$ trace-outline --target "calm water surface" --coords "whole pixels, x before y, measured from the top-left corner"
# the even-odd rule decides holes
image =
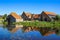
[[[9,28],[5,27],[7,28],[3,28],[3,26],[0,26],[0,40],[60,40],[60,36],[59,36],[55,34],[51,34],[47,36],[43,36],[40,31],[36,30],[31,31],[27,32],[24,32],[22,28],[18,27],[13,28],[15,27],[11,28],[13,29]]]

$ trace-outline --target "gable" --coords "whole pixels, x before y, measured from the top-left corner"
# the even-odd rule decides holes
[[[21,16],[17,15],[15,12],[11,12],[10,16],[14,17],[16,19],[22,19]]]

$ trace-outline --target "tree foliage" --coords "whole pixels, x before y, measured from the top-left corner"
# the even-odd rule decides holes
[[[60,19],[60,15],[56,15],[56,16],[55,20],[59,21]]]
[[[4,14],[3,17],[3,19],[6,19],[7,15],[8,14]]]

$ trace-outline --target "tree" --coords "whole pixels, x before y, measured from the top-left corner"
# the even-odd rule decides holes
[[[7,14],[4,14],[3,17],[4,20],[6,20]]]
[[[60,20],[60,15],[56,15],[55,21],[56,19],[57,21]]]

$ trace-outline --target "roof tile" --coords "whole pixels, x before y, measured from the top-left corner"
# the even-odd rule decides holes
[[[52,12],[43,12],[48,15],[52,15],[56,16],[56,14]]]
[[[17,15],[15,12],[11,12],[11,14],[10,15],[17,19],[21,19],[21,16]]]

